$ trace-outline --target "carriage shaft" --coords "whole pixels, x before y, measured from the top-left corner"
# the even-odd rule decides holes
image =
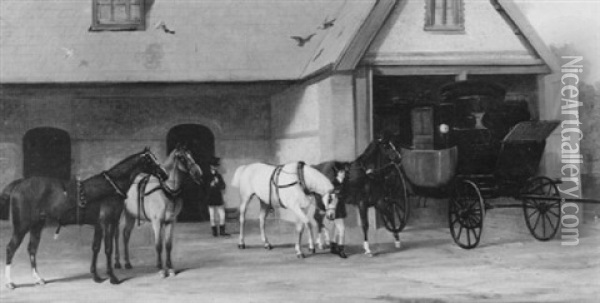
[[[583,198],[567,198],[551,196],[538,195],[528,194],[522,194],[524,195],[520,195],[516,198],[521,199],[528,199],[537,200],[535,199],[544,200],[552,200],[564,202],[586,203],[596,204],[600,204],[600,200]]]

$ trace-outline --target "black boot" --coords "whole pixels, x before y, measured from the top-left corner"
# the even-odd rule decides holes
[[[225,225],[220,225],[219,229],[219,233],[221,237],[230,237],[231,235],[227,233],[226,233],[225,229]]]
[[[340,257],[345,259],[346,257],[347,259],[347,254],[346,256],[344,249],[344,245],[339,245],[337,248],[337,253]]]
[[[331,242],[330,245],[330,252],[333,254],[338,254],[338,246],[336,242]]]
[[[217,237],[218,236],[217,231],[217,226],[211,226],[212,230],[212,233],[213,237]]]

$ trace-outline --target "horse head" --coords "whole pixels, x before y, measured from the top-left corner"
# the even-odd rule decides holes
[[[181,171],[188,173],[194,182],[198,184],[202,184],[202,178],[203,174],[202,170],[198,164],[194,160],[189,149],[182,145],[180,145],[176,148],[175,152],[176,168]]]
[[[155,176],[163,181],[168,179],[168,175],[164,168],[159,164],[157,158],[151,151],[147,146],[138,156],[141,157],[142,165],[141,169],[143,173],[147,173]]]

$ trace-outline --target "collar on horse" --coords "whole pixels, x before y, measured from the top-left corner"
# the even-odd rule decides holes
[[[116,193],[123,198],[127,198],[127,196],[109,176],[107,171],[103,171],[105,172],[102,172],[102,175],[110,185],[114,188]]]
[[[281,201],[279,193],[279,189],[284,188],[288,188],[293,186],[299,183],[302,189],[303,189],[304,193],[308,195],[311,194],[310,190],[306,186],[304,175],[304,170],[305,162],[299,161],[297,166],[297,170],[298,180],[288,184],[280,185],[278,183],[279,177],[283,169],[284,165],[277,165],[270,178],[269,202],[270,210],[273,211],[272,200],[272,195],[274,191],[280,206],[285,209],[286,208]]]
[[[141,223],[141,218],[142,212],[145,220],[149,220],[149,219],[145,210],[145,202],[144,204],[145,197],[157,191],[162,190],[169,198],[171,200],[181,194],[182,190],[181,186],[174,190],[168,187],[165,182],[159,179],[160,185],[146,192],[146,187],[150,179],[151,175],[147,175],[142,178],[138,184],[138,210],[137,215],[138,227]]]

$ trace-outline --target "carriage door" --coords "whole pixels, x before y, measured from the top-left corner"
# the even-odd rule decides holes
[[[205,159],[211,158],[215,154],[214,136],[211,130],[204,126],[196,124],[184,124],[173,127],[167,135],[167,152],[170,153],[179,143],[186,144],[193,154],[194,159],[200,166],[203,172],[208,171],[209,167]],[[205,221],[209,220],[209,216],[206,201],[206,191],[204,187],[194,183],[189,177],[185,177],[182,190],[183,208],[178,217],[178,221]]]
[[[47,127],[30,129],[25,135],[23,139],[24,169],[24,177],[41,176],[69,180],[71,176],[71,142],[69,134],[65,131],[59,129]]]

